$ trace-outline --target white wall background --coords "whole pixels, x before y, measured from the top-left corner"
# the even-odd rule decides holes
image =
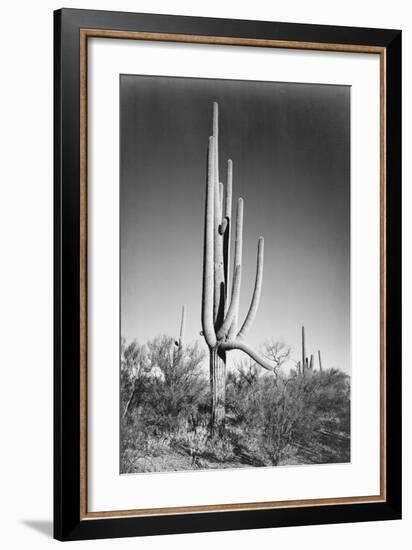
[[[8,549],[23,548],[40,549],[59,544],[52,540],[52,231],[52,132],[53,34],[52,11],[62,5],[50,0],[31,2],[24,0],[17,3],[9,2],[2,6],[0,112],[1,159],[0,164],[0,236],[1,258],[0,281],[0,363],[1,367],[0,390],[1,445],[0,451],[0,546]],[[402,28],[404,32],[404,183],[412,177],[409,149],[412,145],[411,105],[412,89],[411,52],[412,17],[406,1],[393,0],[389,4],[376,0],[348,0],[338,3],[322,0],[275,2],[259,0],[249,3],[231,0],[209,0],[206,4],[184,0],[165,1],[93,0],[72,2],[67,0],[64,7],[147,12],[372,27]],[[412,535],[412,516],[409,511],[412,494],[411,482],[404,471],[405,505],[404,520],[400,522],[367,523],[188,535],[74,543],[77,547],[132,548],[139,544],[142,549],[167,548],[172,549],[223,547],[235,546],[239,549],[254,547],[301,548],[310,550],[359,548],[366,544],[376,550],[391,548],[407,549]],[[411,330],[411,290],[404,288],[404,365],[412,361],[411,345],[406,342]],[[404,220],[404,280],[412,280],[412,255],[408,239],[412,234],[412,217]],[[412,410],[406,399],[411,390],[411,378],[404,368],[404,440]],[[405,184],[404,201],[405,218],[412,201],[412,191]],[[407,464],[412,437],[404,448]]]

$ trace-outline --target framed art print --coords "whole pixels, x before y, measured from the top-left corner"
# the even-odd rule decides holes
[[[63,9],[55,15],[55,538],[65,540],[392,519],[401,517],[401,190],[400,165],[401,31]]]

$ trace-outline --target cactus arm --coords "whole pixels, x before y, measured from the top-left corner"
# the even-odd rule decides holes
[[[243,199],[239,198],[237,202],[236,224],[235,239],[234,267],[236,271],[236,266],[242,266],[243,233]],[[228,337],[230,341],[236,337],[237,329],[237,322],[239,305],[240,294],[234,298],[236,298],[235,306],[236,306],[231,326],[229,330]],[[241,278],[241,270],[239,274],[239,279]],[[239,280],[239,288],[242,281]]]
[[[213,316],[216,329],[220,326],[223,321],[225,294],[224,266],[223,247],[223,237],[220,232],[221,216],[219,183],[215,181],[214,190],[215,188],[214,205],[214,295]],[[216,162],[216,155],[213,160]]]
[[[223,184],[221,181],[219,184],[219,233],[223,234],[222,228],[223,218],[223,207],[224,193]]]
[[[319,349],[318,351],[318,355],[319,365],[319,369],[321,373],[322,371],[322,366],[321,353]]]
[[[238,277],[234,278],[234,286],[236,282],[236,293],[232,293],[232,299],[226,320],[227,321],[230,313],[232,318],[227,341],[221,343],[220,346],[224,351],[238,350],[242,351],[249,355],[254,361],[267,370],[271,371],[275,371],[276,365],[262,356],[241,340],[235,337],[240,291],[240,279],[242,259],[243,215],[243,199],[238,199],[236,231],[235,256],[235,275],[238,274]],[[256,312],[259,300],[263,266],[263,238],[260,238],[258,245],[258,262],[255,289],[250,310],[247,318],[242,328],[243,329],[248,319],[252,322]],[[249,315],[252,309],[252,316]]]
[[[232,201],[232,192],[233,170],[233,163],[231,159],[228,159],[227,164],[227,184],[226,188],[225,207],[225,217],[229,220],[231,219]]]
[[[230,225],[232,206],[232,191],[233,169],[233,164],[231,159],[229,159],[227,165],[227,182],[225,192],[225,208],[223,217],[222,222],[221,230],[221,234],[225,234],[228,229],[229,233],[227,238],[227,242],[228,250],[227,256],[229,257],[230,236]],[[227,282],[229,277],[226,277]]]
[[[313,360],[313,354],[311,354],[310,358],[309,369],[312,370],[313,370],[314,361]]]
[[[213,102],[213,130],[214,144],[215,156],[214,175],[215,181],[218,182],[219,180],[219,169],[218,146],[219,148],[218,141],[218,125],[219,127],[218,118],[219,110],[217,102]]]
[[[242,265],[243,236],[243,198],[238,198],[237,205],[237,212],[235,240],[235,252],[234,265]]]
[[[230,158],[227,163],[227,179],[225,191],[225,210],[221,228],[223,236],[224,276],[226,284],[225,288],[226,292],[225,309],[226,314],[229,307],[227,303],[228,302],[230,269],[230,253],[231,231],[232,203],[232,184],[233,164]]]
[[[236,337],[238,325],[238,313],[237,310],[233,318],[231,326],[228,333],[228,339],[232,340],[233,339]]]
[[[219,345],[224,351],[239,350],[245,352],[250,357],[258,364],[262,367],[269,371],[275,372],[276,368],[276,365],[262,356],[252,348],[242,341],[236,340],[228,340]]]
[[[209,137],[208,159],[207,182],[206,194],[205,217],[204,240],[203,282],[202,303],[202,328],[205,339],[209,347],[214,347],[216,344],[216,338],[213,320],[214,272],[214,252],[213,248],[214,244],[214,137]]]
[[[213,312],[213,316],[215,328],[220,327],[223,321],[226,294],[224,272],[223,238],[221,231],[222,214],[221,201],[221,197],[223,197],[223,191],[222,187],[219,183],[219,168],[218,145],[218,106],[217,102],[213,102],[213,155],[214,159],[213,168],[214,192],[214,289]]]
[[[264,245],[264,241],[263,237],[259,237],[258,242],[257,262],[257,266],[255,284],[250,307],[248,313],[244,322],[237,336],[239,339],[243,339],[248,332],[255,318],[256,314],[259,304],[261,292],[263,273]]]
[[[241,273],[241,266],[237,265],[235,270],[232,289],[232,293],[230,305],[223,323],[217,332],[216,336],[218,340],[221,340],[226,334],[231,327],[232,323],[237,311],[239,300],[240,293]]]

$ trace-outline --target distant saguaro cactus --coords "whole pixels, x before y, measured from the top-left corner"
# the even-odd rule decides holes
[[[213,102],[213,134],[209,137],[205,210],[202,305],[202,323],[203,335],[210,351],[210,378],[212,398],[212,427],[216,428],[223,424],[225,416],[225,397],[227,352],[234,350],[241,350],[250,356],[257,364],[270,371],[275,370],[275,364],[263,357],[246,344],[244,340],[252,325],[258,308],[262,288],[264,244],[263,236],[258,238],[256,279],[250,307],[242,326],[238,331],[238,315],[241,281],[243,225],[243,199],[238,197],[237,204],[234,262],[231,290],[229,300],[229,264],[231,232],[233,164],[232,160],[227,160],[227,176],[226,187],[219,181],[218,120],[218,104]]]
[[[185,320],[185,306],[183,304],[181,314],[180,329],[179,338],[174,341],[174,346],[171,347],[170,352],[170,361],[173,366],[178,362],[183,362],[184,358],[184,342]]]
[[[297,366],[297,370],[298,374],[304,376],[309,371],[313,372],[314,368],[314,357],[312,353],[309,358],[306,354],[306,345],[305,332],[305,328],[303,325],[301,331],[302,337],[302,357],[301,361],[298,361]],[[319,360],[320,372],[322,369],[320,352],[318,349],[318,354]]]
[[[183,305],[182,308],[181,317],[180,330],[179,339],[175,340],[175,344],[178,348],[179,350],[182,349],[183,344],[184,340],[185,320],[185,305]]]

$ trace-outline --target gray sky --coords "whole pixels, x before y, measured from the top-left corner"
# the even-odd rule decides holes
[[[261,301],[257,316],[247,340],[256,348],[267,338],[282,339],[294,348],[294,358],[300,358],[300,326],[305,324],[308,355],[321,350],[324,367],[336,366],[349,372],[350,334],[349,330],[350,280],[350,88],[345,86],[122,75],[120,81],[121,191],[120,195],[121,285],[121,333],[129,341],[135,337],[141,343],[160,334],[178,335],[182,303],[186,305],[186,341],[203,340],[200,336],[202,252],[207,143],[212,130],[212,101],[219,102],[219,131],[220,173],[224,175],[227,157],[234,163],[233,200],[244,198],[244,238],[240,325],[249,306],[255,278],[257,238],[262,234],[265,239],[265,260]]]

